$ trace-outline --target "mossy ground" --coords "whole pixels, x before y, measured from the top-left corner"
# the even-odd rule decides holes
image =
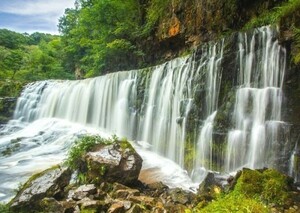
[[[237,176],[238,178],[235,185],[233,189],[228,192],[224,192],[218,195],[215,195],[214,199],[211,203],[205,202],[200,202],[193,210],[193,212],[240,212],[251,212],[256,213],[270,212],[271,206],[277,208],[281,209],[290,205],[291,189],[292,179],[272,169],[261,170],[257,170],[243,169]]]

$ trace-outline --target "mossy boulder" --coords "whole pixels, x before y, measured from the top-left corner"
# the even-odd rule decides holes
[[[271,203],[278,206],[283,205],[287,202],[290,196],[289,192],[292,190],[293,179],[285,175],[284,175],[277,171],[272,169],[258,170],[243,169],[240,174],[236,183],[234,190],[235,191],[246,196],[250,198],[257,198],[268,204]]]
[[[92,151],[88,152],[83,156],[82,160],[82,164],[79,168],[79,172],[86,174],[87,182],[92,182],[98,184],[102,182],[118,182],[124,184],[130,184],[138,180],[138,178],[142,165],[142,159],[139,154],[135,151],[129,142],[124,140],[125,141],[118,141],[112,144],[101,144],[94,147]]]
[[[21,211],[30,210],[30,212],[39,211],[37,210],[51,201],[43,200],[46,198],[51,198],[51,197],[59,199],[59,198],[63,197],[61,193],[63,188],[68,185],[71,178],[71,172],[68,168],[59,166],[54,167],[49,169],[35,175],[30,178],[23,186],[16,196],[12,200],[9,204],[10,208],[14,211],[17,212]],[[57,207],[56,202],[50,202],[55,204]]]
[[[202,199],[198,199],[198,203],[194,209],[200,212],[255,212],[259,213],[264,212],[292,212],[300,206],[299,199],[296,198],[300,196],[299,191],[295,190],[293,183],[293,179],[273,169],[264,169],[258,170],[244,169],[238,172],[235,177],[231,182],[228,190],[214,196],[212,201],[210,197],[205,197]],[[293,211],[290,211],[291,207]]]

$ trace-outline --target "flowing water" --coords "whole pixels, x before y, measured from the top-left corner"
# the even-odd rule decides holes
[[[187,190],[203,180],[208,170],[213,170],[215,157],[213,136],[215,121],[220,105],[219,96],[222,77],[231,72],[223,69],[226,41],[222,40],[218,42],[206,44],[189,56],[175,59],[158,66],[146,69],[114,73],[91,79],[76,81],[47,81],[37,82],[27,85],[18,101],[13,120],[0,130],[0,180],[0,200],[8,201],[19,182],[24,182],[31,174],[63,161],[74,140],[84,134],[99,134],[106,138],[113,134],[130,139],[144,160],[143,169],[158,168],[160,180],[172,187],[180,186]],[[238,72],[234,108],[232,116],[232,129],[228,130],[222,171],[231,172],[245,166],[252,168],[260,168],[265,166],[276,167],[276,155],[281,155],[285,143],[284,130],[285,123],[281,119],[282,87],[285,69],[285,49],[278,44],[275,30],[269,27],[263,27],[251,33],[239,33],[235,55]],[[191,146],[187,146],[187,141],[192,135],[194,139]],[[187,156],[187,149],[192,149],[193,159]],[[184,168],[189,162],[190,168]],[[147,148],[138,144],[146,144]]]
[[[277,153],[275,149],[276,143],[280,143],[279,138],[280,126],[285,125],[281,120],[282,85],[286,66],[286,56],[285,49],[280,46],[277,40],[274,40],[274,31],[270,28],[264,27],[257,30],[252,35],[246,34],[239,34],[239,53],[238,57],[239,63],[239,85],[236,94],[235,108],[233,115],[234,129],[228,132],[228,141],[226,161],[226,169],[228,172],[235,171],[243,167],[253,168],[274,167],[273,162],[270,158],[276,158]]]

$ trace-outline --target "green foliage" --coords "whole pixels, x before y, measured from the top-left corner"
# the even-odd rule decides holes
[[[74,145],[73,145],[69,151],[67,160],[66,162],[71,169],[76,170],[81,161],[82,156],[89,151],[91,151],[94,146],[101,144],[111,144],[115,142],[117,140],[113,139],[105,139],[97,135],[87,135],[75,141]]]
[[[195,209],[196,212],[255,212],[269,212],[269,204],[277,206],[284,206],[288,200],[289,196],[289,187],[292,182],[288,177],[272,169],[267,169],[262,171],[246,169],[244,169],[237,175],[238,179],[236,184],[233,190],[226,193],[222,194],[214,201],[210,203],[205,207],[203,209],[203,202],[200,202]]]
[[[289,197],[288,191],[289,189],[289,178],[283,175],[277,171],[275,170],[269,169],[263,172],[264,177],[263,190],[261,195],[262,199],[268,203],[273,203],[281,205],[284,205],[285,203]]]
[[[0,212],[3,213],[9,213],[12,211],[9,210],[9,206],[5,204],[1,203],[0,204]]]
[[[24,82],[18,81],[7,80],[5,81],[0,81],[0,97],[18,97],[20,95],[21,91],[22,90],[24,86]]]
[[[19,33],[14,32],[6,29],[0,29],[0,46],[10,49],[17,49],[21,47],[21,46],[26,44],[28,40],[27,37]]]
[[[242,172],[241,176],[239,178],[237,183],[234,190],[248,197],[259,197],[263,187],[263,174],[256,170],[244,169]]]
[[[42,33],[22,34],[6,30],[7,29],[0,29],[0,78],[2,79],[0,87],[0,96],[15,96],[16,92],[19,88],[18,86],[11,92],[5,92],[4,90],[8,89],[10,83],[12,87],[18,84],[23,84],[32,81],[48,79],[73,79],[73,73],[65,71],[62,65],[62,57],[64,54],[62,44],[60,37]]]
[[[165,1],[157,0],[151,0],[150,3],[149,7],[147,9],[147,21],[144,29],[144,33],[148,34],[149,33],[154,29],[158,22],[159,22],[166,12],[168,8],[171,4],[171,0],[163,0]]]
[[[296,50],[294,54],[293,52],[293,60],[295,64],[300,64],[300,29],[295,27],[294,27],[293,31],[294,33],[294,37],[295,47],[297,48],[297,52]]]
[[[138,0],[133,0],[124,1],[118,0],[100,0],[96,1],[84,0],[77,0],[75,9],[67,9],[64,16],[59,19],[59,30],[63,35],[62,40],[64,45],[65,57],[63,58],[65,67],[74,70],[78,68],[83,71],[85,77],[89,77],[96,76],[105,72],[124,69],[135,67],[142,55],[142,51],[136,47],[136,40],[138,39],[141,26],[141,13]]]
[[[273,10],[267,11],[263,13],[257,17],[252,18],[244,27],[244,29],[249,29],[265,25],[273,24],[278,23],[283,18],[300,10],[300,0],[288,0],[288,1],[284,3],[280,6],[272,9]]]
[[[260,213],[269,212],[267,208],[260,202],[255,199],[251,198],[248,198],[242,195],[237,195],[233,193],[221,197],[215,201],[213,201],[204,208],[202,209],[198,209],[196,208],[195,212],[204,213],[212,213],[210,212],[219,213],[230,213],[234,212],[245,213]]]
[[[252,198],[257,198],[261,199],[264,203],[273,203],[277,205],[283,205],[286,201],[289,196],[288,193],[288,178],[275,170],[269,169],[261,172],[254,170],[242,170],[242,174],[237,183],[235,187],[235,191],[242,194],[247,197]]]

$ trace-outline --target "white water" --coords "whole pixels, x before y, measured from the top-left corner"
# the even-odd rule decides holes
[[[1,137],[0,142],[1,152],[14,140],[18,141],[19,147],[12,155],[0,157],[0,201],[7,202],[11,199],[14,193],[14,189],[18,188],[19,184],[23,183],[34,173],[39,172],[52,166],[62,162],[66,157],[68,150],[74,141],[79,137],[86,134],[98,134],[105,138],[109,138],[112,134],[101,130],[88,127],[61,119],[49,118],[42,118],[30,123],[17,123],[23,126],[19,131],[16,131],[12,134]],[[156,179],[172,187],[180,187],[186,190],[195,190],[196,186],[185,171],[177,164],[172,161],[150,151],[137,144],[133,144],[137,151],[143,157],[143,165],[142,170],[154,168],[157,170]]]
[[[223,40],[219,45],[215,44],[216,45],[210,47],[208,51],[209,59],[202,67],[207,66],[206,94],[205,100],[206,106],[206,111],[205,115],[206,119],[201,127],[196,146],[196,155],[195,162],[193,168],[192,176],[194,180],[198,180],[202,176],[203,170],[207,169],[212,170],[212,148],[213,144],[212,140],[213,126],[214,120],[217,113],[218,99],[221,81],[221,64],[223,56]]]
[[[273,148],[273,143],[279,143],[278,138],[280,125],[284,125],[281,119],[282,86],[286,66],[285,55],[285,50],[279,45],[277,40],[274,40],[274,31],[268,27],[264,27],[257,30],[258,31],[250,36],[246,33],[239,36],[239,88],[236,94],[235,108],[233,113],[234,129],[228,133],[228,141],[226,161],[226,171],[231,172],[243,167],[256,168],[269,167],[273,167],[271,158],[276,158],[277,153]]]

